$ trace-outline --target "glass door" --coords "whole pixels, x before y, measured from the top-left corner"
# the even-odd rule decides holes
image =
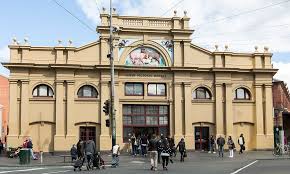
[[[209,127],[195,127],[195,149],[198,150],[208,150],[209,144],[208,146],[209,140]]]

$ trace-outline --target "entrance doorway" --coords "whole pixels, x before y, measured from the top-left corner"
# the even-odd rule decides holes
[[[209,127],[195,127],[195,149],[198,150],[208,150],[209,148]]]
[[[80,127],[80,139],[83,141],[87,141],[91,139],[92,140],[96,143],[96,127]]]

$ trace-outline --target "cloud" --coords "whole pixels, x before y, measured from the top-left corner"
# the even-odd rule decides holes
[[[192,29],[195,29],[195,33],[192,35],[193,43],[208,49],[213,49],[216,43],[222,47],[227,44],[232,51],[253,52],[256,44],[262,52],[264,46],[269,46],[271,52],[277,52],[281,51],[288,52],[290,51],[290,34],[289,32],[290,24],[289,20],[290,16],[290,2],[277,4],[282,1],[272,0],[221,0],[217,1],[203,0],[182,0],[157,0],[113,0],[113,6],[116,7],[119,15],[128,15],[133,16],[137,15],[146,16],[155,16],[160,17],[164,12],[169,11],[163,16],[172,18],[174,9],[178,11],[178,16],[182,17],[185,9],[187,12],[187,16],[191,17],[190,25]],[[95,0],[77,0],[82,10],[91,21],[95,24],[100,22],[99,18],[96,14],[98,13]],[[103,6],[108,7],[108,0],[97,0],[99,8]],[[229,16],[233,16],[235,17],[220,20]],[[248,12],[252,10],[256,10],[253,12]],[[244,15],[236,15],[241,13]]]
[[[10,51],[9,53],[9,49],[6,45],[5,47],[0,48],[0,63],[3,62],[9,62],[10,58],[9,59],[10,56],[9,55]]]
[[[279,69],[279,71],[275,74],[274,78],[281,80],[287,83],[287,84],[289,85],[286,85],[290,87],[290,75],[289,77],[290,71],[290,63],[278,62],[273,62],[273,67]]]

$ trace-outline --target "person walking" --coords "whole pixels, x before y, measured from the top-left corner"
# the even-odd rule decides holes
[[[147,155],[147,149],[148,143],[148,139],[146,135],[142,135],[141,138],[141,150],[142,156],[146,157]]]
[[[119,166],[119,160],[120,150],[120,146],[117,144],[113,146],[112,151],[112,167],[114,168],[118,166]]]
[[[148,150],[150,154],[151,166],[151,170],[157,171],[157,161],[158,155],[157,148],[158,140],[157,138],[153,133],[152,137],[149,142],[148,146]]]
[[[80,159],[84,157],[84,142],[81,140],[79,140],[77,144],[77,153],[78,159]]]
[[[78,154],[77,149],[75,145],[74,143],[70,151],[72,162],[77,159]]]
[[[33,145],[32,140],[33,139],[29,138],[28,139],[27,145],[26,145],[28,149],[29,149],[33,160],[37,160],[37,159],[34,154],[33,151]]]
[[[243,136],[243,135],[242,133],[238,139],[238,144],[240,145],[240,149],[239,154],[242,154],[245,149],[245,140]]]
[[[223,157],[224,153],[224,149],[225,139],[220,135],[217,140],[218,149],[219,155],[219,157]]]
[[[92,168],[91,164],[92,164],[93,159],[95,152],[96,154],[96,149],[95,142],[92,140],[90,139],[86,142],[85,147],[85,153],[87,160],[87,168],[88,170]]]
[[[208,153],[216,153],[215,150],[216,146],[215,141],[215,139],[213,135],[212,134],[209,140],[210,149]]]
[[[184,157],[185,151],[186,151],[184,138],[181,138],[181,139],[176,148],[177,150],[178,148],[181,156],[180,159],[181,162],[184,162]]]
[[[137,154],[138,145],[137,140],[135,136],[135,135],[134,133],[131,137],[131,141],[132,151],[132,155],[136,156]]]
[[[233,158],[235,145],[233,141],[231,136],[229,136],[228,139],[227,143],[229,150],[230,155],[228,156],[231,158]]]
[[[167,167],[168,166],[170,153],[171,153],[168,141],[163,137],[165,136],[162,136],[161,139],[161,145],[159,146],[161,153],[162,162],[163,170],[168,170]]]
[[[158,139],[157,143],[157,147],[158,159],[157,157],[158,161],[158,164],[162,163],[161,162],[161,153],[162,147],[161,149],[162,141],[161,137],[163,137],[163,135],[162,133],[160,137],[157,137],[157,141]]]
[[[0,138],[0,154],[1,156],[3,149],[4,151],[4,146]]]

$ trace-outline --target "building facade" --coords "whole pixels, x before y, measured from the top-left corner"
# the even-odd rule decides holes
[[[114,13],[113,18],[114,32],[114,40],[115,84],[116,94],[115,98],[117,141],[123,149],[128,146],[127,142],[130,134],[163,134],[173,136],[175,141],[179,141],[181,137],[185,137],[187,149],[206,149],[209,135],[233,136],[235,141],[242,132],[245,136],[247,149],[263,149],[272,148],[273,144],[272,78],[277,70],[273,69],[271,63],[271,55],[266,47],[263,52],[243,53],[233,53],[226,47],[212,52],[192,44],[190,37],[194,31],[189,28],[189,19],[186,15],[182,17],[163,18],[128,16],[120,16]],[[96,28],[99,33],[99,41],[76,48],[72,46],[70,41],[68,46],[59,45],[54,47],[31,47],[27,41],[22,45],[13,44],[9,46],[11,53],[11,62],[4,65],[11,70],[10,83],[10,101],[11,107],[9,117],[10,130],[8,137],[8,146],[18,146],[27,135],[32,137],[36,150],[45,151],[66,151],[80,139],[95,139],[98,149],[107,150],[111,149],[111,130],[105,126],[107,117],[102,111],[103,103],[110,97],[110,69],[108,56],[109,50],[109,16],[105,11],[100,15],[102,24]]]
[[[282,138],[284,134],[288,142],[290,142],[290,94],[286,83],[280,80],[274,79],[273,82],[273,96],[274,118],[274,126],[275,136],[276,136],[275,140],[276,142],[279,138],[279,134]]]
[[[2,142],[6,142],[7,135],[8,129],[8,122],[9,104],[9,82],[7,77],[0,75],[0,125],[1,123],[0,132],[0,140],[1,138]]]

